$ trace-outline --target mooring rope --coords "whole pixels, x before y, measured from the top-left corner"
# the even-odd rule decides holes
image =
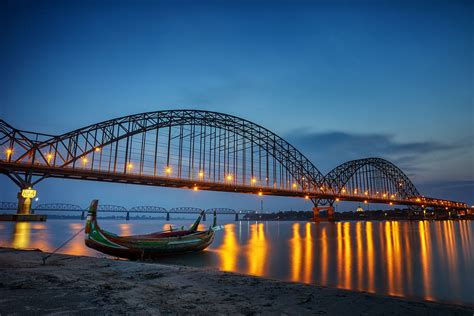
[[[70,238],[64,242],[57,248],[54,251],[47,255],[43,257],[42,256],[43,264],[44,266],[45,264],[47,259],[51,257],[54,254],[60,249],[71,241],[85,229],[85,227],[84,227],[80,230]]]

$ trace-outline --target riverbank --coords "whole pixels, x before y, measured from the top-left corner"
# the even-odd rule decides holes
[[[32,313],[40,314],[53,313],[82,314],[89,313],[123,314],[127,313],[154,314],[291,314],[334,314],[343,315],[382,314],[425,315],[430,314],[473,315],[474,308],[416,300],[403,299],[296,283],[292,283],[211,270],[178,266],[56,254],[47,261],[46,265],[42,265],[42,257],[46,254],[40,251],[28,251],[0,248],[0,315]]]

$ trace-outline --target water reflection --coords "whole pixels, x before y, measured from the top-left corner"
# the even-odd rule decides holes
[[[120,235],[123,236],[129,236],[133,235],[132,232],[131,224],[127,223],[123,224],[119,224],[120,231]]]
[[[362,222],[357,222],[356,225],[356,239],[357,247],[356,245],[357,253],[357,257],[356,255],[357,261],[357,289],[361,291],[362,289],[363,291],[363,278],[361,277],[363,274],[363,264],[364,266],[363,259],[364,259],[363,254],[362,235],[361,237],[362,231],[361,233],[362,227]]]
[[[224,229],[216,234],[216,238],[208,252],[181,257],[176,263],[199,266],[213,267],[226,271],[237,272],[286,280],[324,285],[391,295],[420,297],[431,300],[443,300],[474,304],[474,284],[467,281],[474,268],[474,221],[412,221],[348,222],[325,223],[289,222],[232,222],[225,224]],[[71,220],[52,220],[45,223],[2,223],[0,231],[0,245],[18,248],[39,248],[45,251],[53,250],[84,227],[83,222]],[[105,229],[123,235],[142,234],[169,228],[170,223],[159,221],[134,220],[126,223],[115,220],[104,220],[100,223]],[[83,233],[64,246],[60,252],[78,255],[104,256],[84,246]],[[173,222],[174,227],[189,226],[190,222]],[[199,229],[206,229],[203,224]]]
[[[267,257],[269,245],[269,241],[268,243],[265,236],[265,228],[263,223],[250,224],[250,238],[248,244],[247,255],[248,265],[248,269],[247,273],[252,275],[261,276],[265,275],[269,272],[266,269]]]
[[[29,248],[30,244],[31,228],[31,223],[29,222],[17,222],[15,224],[13,236],[12,247],[22,249]]]
[[[322,226],[321,231],[321,243],[320,247],[321,251],[321,258],[320,262],[321,272],[321,284],[327,284],[328,264],[328,244],[329,244],[326,230],[327,228]]]
[[[307,223],[305,224],[306,232],[305,237],[305,241],[304,258],[305,256],[304,265],[304,275],[303,282],[307,283],[311,283],[312,281],[313,263],[313,250],[314,252],[313,244],[312,231],[312,227],[311,223]]]
[[[368,286],[366,289],[369,292],[375,292],[375,281],[374,277],[375,271],[375,259],[374,246],[373,233],[372,222],[366,222],[366,251],[367,272]],[[363,277],[361,274],[359,277]]]
[[[294,223],[292,226],[292,237],[290,241],[290,252],[291,254],[290,258],[291,280],[294,281],[301,281],[300,275],[302,264],[302,243],[300,233],[299,231],[300,227],[300,223]]]
[[[90,252],[89,248],[84,247],[84,237],[83,233],[78,236],[74,238],[64,246],[64,250],[62,252],[69,254],[80,255],[86,255],[90,253]],[[74,235],[79,232],[83,228],[83,224],[81,223],[70,223],[69,226],[71,233]]]
[[[219,269],[225,271],[237,271],[237,262],[240,249],[236,236],[235,231],[235,224],[228,224],[224,226],[224,233],[223,242],[217,250],[220,260]]]
[[[431,272],[431,247],[430,230],[425,228],[428,226],[426,221],[420,221],[418,225],[419,225],[419,233],[421,252],[421,260],[423,281],[424,291],[424,295],[425,299],[433,300],[431,293],[431,279],[432,281]]]

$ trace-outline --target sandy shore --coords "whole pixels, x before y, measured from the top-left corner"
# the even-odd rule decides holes
[[[157,264],[64,255],[57,254],[51,257],[45,266],[40,258],[46,254],[39,251],[22,251],[0,247],[0,315],[21,314],[90,314],[94,313],[107,314],[244,314],[316,314],[349,315],[386,314],[399,315],[473,315],[474,308],[429,302],[402,299],[302,284],[292,283],[203,269]]]

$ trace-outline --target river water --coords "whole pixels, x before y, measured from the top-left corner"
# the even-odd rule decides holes
[[[264,222],[246,221],[234,222],[231,217],[219,217],[224,229],[218,232],[212,245],[204,252],[165,258],[161,262],[210,268],[289,281],[293,281],[381,294],[474,305],[474,221],[390,221],[318,223],[306,222]],[[0,246],[20,248],[37,248],[50,252],[83,228],[84,222],[79,219],[51,219],[46,222],[30,223],[0,223]],[[163,229],[171,224],[178,226],[192,224],[193,218],[188,220],[136,220],[100,219],[100,224],[104,229],[123,235],[146,233]],[[104,257],[106,256],[86,247],[81,233],[58,252],[67,254]]]

